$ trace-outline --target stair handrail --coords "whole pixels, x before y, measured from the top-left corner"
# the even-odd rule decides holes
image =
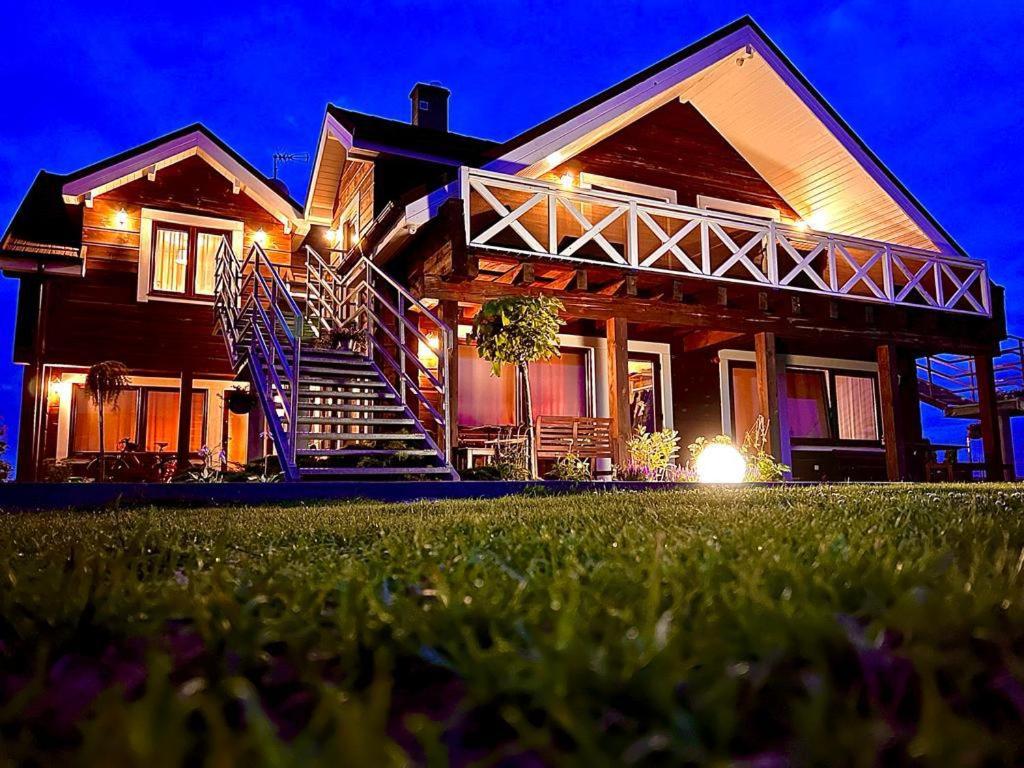
[[[976,364],[973,356],[953,353],[939,353],[919,360],[917,366],[919,379],[927,383],[932,390],[940,389],[963,401],[977,403],[979,399],[979,391]],[[1000,342],[998,354],[993,357],[993,372],[997,394],[1002,396],[1021,395],[1024,391],[1024,338],[1011,334]]]
[[[246,362],[267,419],[268,426],[275,443],[283,472],[288,479],[297,479],[298,417],[299,377],[302,339],[305,319],[280,272],[259,244],[253,243],[244,261],[239,263],[225,237],[218,249],[215,265],[215,312],[228,346],[229,355],[235,368]],[[284,424],[277,409],[279,404],[284,413]],[[242,343],[247,329],[249,333],[248,343]]]
[[[455,335],[452,329],[425,304],[366,257],[360,256],[343,276],[338,274],[337,267],[327,263],[312,247],[306,246],[307,284],[307,311],[317,333],[329,331],[332,322],[351,325],[364,331],[368,355],[379,367],[389,369],[396,377],[399,397],[407,408],[421,407],[432,417],[444,436],[445,461],[451,463],[453,425],[448,417],[451,412],[451,352],[455,347]],[[416,309],[435,328],[436,338],[432,339],[407,317],[407,311]],[[418,345],[426,346],[437,360],[436,370],[420,359]],[[384,284],[394,292],[394,302],[378,287]],[[435,407],[426,388],[438,395],[440,408]],[[397,355],[388,350],[384,338],[394,345]],[[412,368],[419,376],[409,375]],[[421,375],[424,385],[418,379]]]

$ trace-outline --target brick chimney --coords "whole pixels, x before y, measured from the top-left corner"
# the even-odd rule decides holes
[[[411,91],[410,96],[412,109],[411,124],[444,132],[448,132],[448,102],[451,92],[436,82],[431,84],[417,83]]]

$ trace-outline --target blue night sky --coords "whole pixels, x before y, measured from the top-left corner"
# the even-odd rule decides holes
[[[192,122],[201,121],[268,174],[274,150],[313,152],[326,102],[406,121],[409,89],[418,80],[438,80],[452,90],[452,130],[499,140],[510,136],[628,76],[743,14],[750,13],[826,98],[972,256],[988,259],[996,281],[1007,286],[1010,331],[1024,332],[1024,259],[1018,257],[1022,226],[1020,128],[1024,123],[1024,94],[1017,47],[1024,36],[1024,17],[1017,2],[765,2],[716,0],[633,3],[624,1],[497,4],[458,2],[261,4],[245,3],[178,4],[13,2],[5,12],[5,113],[0,130],[0,226],[5,226],[39,168],[66,173]],[[0,335],[7,347],[0,359],[0,415],[15,443],[21,371],[9,362],[17,282],[0,278]],[[296,198],[303,198],[309,166],[291,166],[282,173]],[[933,438],[961,441],[963,424],[942,429],[929,417]]]

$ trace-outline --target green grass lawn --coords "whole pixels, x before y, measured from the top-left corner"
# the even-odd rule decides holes
[[[999,765],[1024,763],[1024,490],[1013,486],[904,488],[877,486],[605,494],[402,505],[342,504],[300,508],[157,510],[92,514],[53,513],[0,517],[0,754],[13,764],[173,765],[626,765]]]

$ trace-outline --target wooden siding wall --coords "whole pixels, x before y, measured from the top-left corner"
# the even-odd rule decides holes
[[[361,237],[374,219],[374,164],[370,162],[347,162],[342,173],[332,219],[336,228],[340,223],[339,218],[346,210],[355,196],[359,195],[358,211],[359,233]]]
[[[86,366],[105,359],[118,359],[137,371],[176,373],[188,369],[199,375],[223,375],[231,373],[222,338],[214,335],[213,305],[162,301],[137,302],[137,287],[141,211],[143,207],[244,221],[244,247],[247,251],[260,227],[267,233],[267,253],[277,264],[292,265],[291,236],[284,233],[282,224],[244,193],[234,194],[229,181],[199,158],[190,158],[158,172],[154,181],[142,178],[100,196],[83,213],[83,242],[87,249],[85,278],[54,280],[48,285],[44,362]],[[125,230],[117,229],[114,216],[123,206],[129,218]]]
[[[798,218],[797,214],[692,105],[673,101],[582,152],[552,171],[557,178],[567,171],[577,174],[582,171],[676,190],[679,204],[695,206],[697,194],[702,194],[780,210],[784,216]]]

